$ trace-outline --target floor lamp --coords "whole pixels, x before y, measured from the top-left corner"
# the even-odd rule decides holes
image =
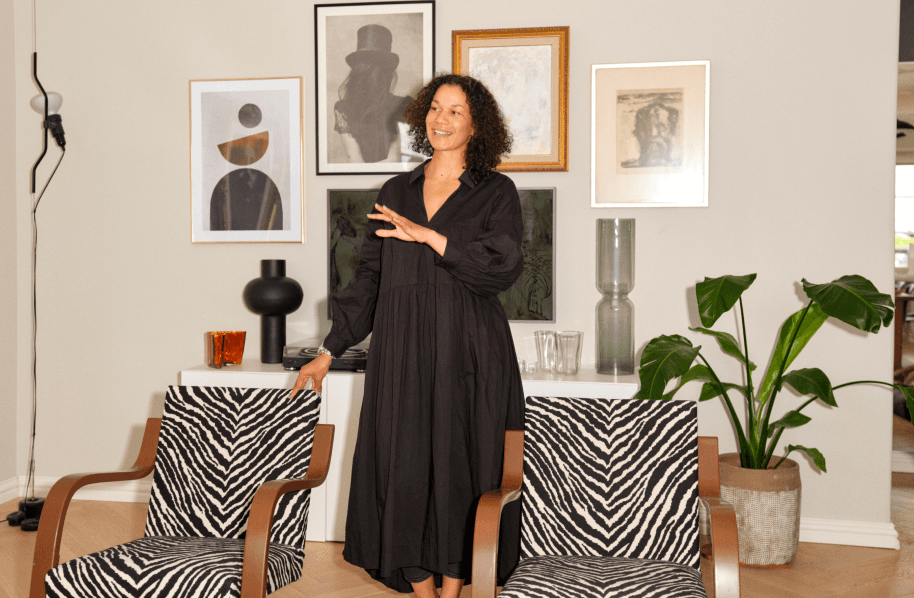
[[[65,153],[65,140],[61,117],[57,112],[62,104],[62,96],[54,92],[46,92],[37,75],[37,51],[32,53],[32,72],[35,82],[41,92],[30,101],[31,107],[43,116],[43,148],[31,171],[32,221],[32,326],[32,404],[30,438],[28,470],[26,485],[26,498],[19,502],[19,510],[7,516],[7,520],[10,525],[21,525],[21,529],[28,531],[37,530],[44,499],[35,496],[34,486],[35,480],[35,467],[34,454],[37,414],[37,308],[36,291],[37,269],[37,241],[38,237],[37,218],[37,209],[43,195],[61,162]],[[48,140],[48,132],[52,133],[61,151],[60,157],[36,200],[36,174],[38,166],[47,152]]]

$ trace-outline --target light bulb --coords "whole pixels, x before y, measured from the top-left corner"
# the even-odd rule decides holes
[[[62,104],[62,97],[59,93],[53,92],[47,92],[48,102],[48,115],[58,114],[57,113]],[[32,98],[30,102],[31,107],[37,112],[43,116],[44,114],[44,95],[40,94]]]

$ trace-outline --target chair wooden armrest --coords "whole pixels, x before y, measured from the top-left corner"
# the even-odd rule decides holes
[[[710,518],[711,540],[715,594],[716,598],[739,598],[739,552],[736,516],[732,505],[720,499],[719,459],[717,438],[707,437],[699,437],[698,452],[699,495],[707,506]]]
[[[47,497],[41,514],[34,556],[29,598],[44,598],[46,594],[44,580],[47,572],[58,565],[63,526],[71,499],[77,490],[90,484],[140,479],[147,476],[153,471],[158,445],[159,433],[161,426],[161,418],[148,418],[139,454],[133,466],[128,471],[74,474],[62,477],[52,487]]]
[[[285,493],[319,487],[326,479],[331,458],[334,433],[334,425],[318,424],[315,429],[311,460],[305,478],[293,480],[274,480],[266,482],[260,486],[254,496],[249,516],[243,559],[241,591],[241,598],[262,598],[266,595],[267,583],[267,566],[271,531],[275,508],[281,496]]]
[[[523,460],[524,432],[520,430],[507,430],[505,436],[504,462],[501,488],[486,493],[480,498],[477,511],[474,532],[472,566],[472,598],[494,598],[496,589],[499,531],[502,511],[505,505],[520,498],[523,476]]]
[[[716,598],[738,598],[740,594],[739,575],[739,555],[738,538],[736,517],[734,508],[728,503],[723,501],[718,497],[702,497],[709,506],[715,594]]]

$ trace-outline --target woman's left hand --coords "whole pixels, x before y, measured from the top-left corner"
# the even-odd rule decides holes
[[[375,220],[380,220],[392,224],[395,228],[394,230],[386,229],[380,229],[375,232],[380,237],[396,238],[402,241],[424,243],[428,241],[431,230],[420,225],[414,223],[387,207],[375,204],[376,209],[381,213],[374,213],[368,214],[368,218]]]

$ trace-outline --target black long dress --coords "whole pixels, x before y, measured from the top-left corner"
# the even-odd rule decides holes
[[[521,250],[522,224],[518,194],[512,180],[493,171],[476,183],[466,171],[458,188],[428,222],[423,199],[424,165],[390,180],[382,187],[377,201],[414,222],[435,230],[448,238],[444,257],[426,245],[375,236],[374,231],[389,224],[372,220],[361,250],[359,267],[351,283],[332,298],[333,328],[323,344],[336,356],[372,332],[349,500],[344,558],[387,586],[402,592],[412,591],[399,568],[417,566],[438,573],[446,571],[448,563],[462,561],[467,572],[471,561],[473,521],[479,496],[500,486],[505,430],[523,428],[523,390],[509,324],[497,296],[517,279],[524,265]],[[518,516],[506,513],[500,571],[504,575],[516,560]]]

